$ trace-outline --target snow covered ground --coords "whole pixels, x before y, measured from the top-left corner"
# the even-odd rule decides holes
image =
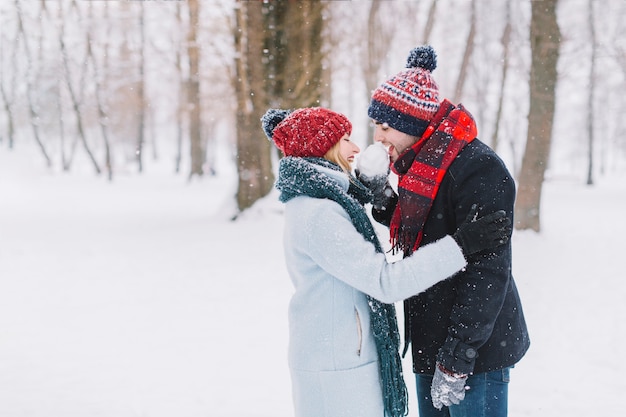
[[[207,417],[286,417],[292,415],[289,375],[286,365],[287,326],[286,309],[292,289],[283,264],[281,206],[272,194],[236,221],[230,221],[235,183],[234,171],[226,165],[219,176],[189,183],[167,171],[118,176],[113,183],[87,174],[46,174],[34,153],[0,150],[0,417]],[[590,187],[564,180],[547,182],[543,193],[543,233],[514,233],[514,272],[524,304],[532,342],[531,350],[513,371],[510,387],[510,416],[580,417],[622,414],[626,367],[622,357],[626,340],[626,280],[620,260],[625,256],[626,220],[626,183],[622,177]],[[404,361],[411,394],[413,385],[408,358]],[[417,416],[413,393],[410,416]]]

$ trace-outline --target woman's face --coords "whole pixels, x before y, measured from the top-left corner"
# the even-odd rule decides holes
[[[415,144],[418,138],[404,133],[390,127],[389,127],[387,123],[382,123],[374,121],[375,125],[374,141],[382,143],[387,149],[391,161],[395,162],[401,154]]]
[[[346,133],[341,139],[339,143],[339,152],[340,156],[351,164],[354,162],[354,156],[360,152],[360,148],[356,144],[350,140],[350,136]]]

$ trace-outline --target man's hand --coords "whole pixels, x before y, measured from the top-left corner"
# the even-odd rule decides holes
[[[449,406],[453,404],[459,404],[465,397],[467,375],[457,374],[445,369],[442,365],[437,364],[431,387],[431,395],[433,406],[440,410],[444,406]]]
[[[374,198],[372,203],[374,208],[378,210],[384,209],[388,203],[393,198],[395,193],[389,183],[388,177],[390,169],[389,164],[389,158],[385,149],[380,143],[376,143],[367,147],[359,157],[356,170],[356,175],[360,182],[364,184],[370,191]]]
[[[474,203],[464,223],[460,225],[456,232],[452,236],[461,248],[466,257],[479,252],[499,246],[507,242],[512,231],[511,226],[511,220],[507,217],[505,210],[500,210],[478,219],[478,207]]]

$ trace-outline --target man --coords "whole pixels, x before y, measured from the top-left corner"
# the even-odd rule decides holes
[[[390,186],[362,179],[380,197],[372,212],[376,220],[389,226],[393,249],[402,251],[406,257],[419,247],[452,233],[469,216],[474,216],[472,205],[478,205],[479,214],[503,209],[512,220],[516,186],[505,165],[493,150],[476,138],[477,131],[473,116],[461,105],[456,106],[447,100],[439,100],[438,87],[431,74],[436,67],[436,55],[431,46],[414,48],[409,57],[407,68],[385,82],[374,91],[368,113],[376,125],[374,139],[387,147],[392,163],[391,168],[398,176],[398,195],[384,197]],[[405,301],[405,354],[411,344],[420,417],[444,416],[494,417],[507,415],[507,395],[510,369],[522,358],[530,344],[521,304],[511,270],[511,243],[505,245],[469,257],[466,269],[419,295]]]

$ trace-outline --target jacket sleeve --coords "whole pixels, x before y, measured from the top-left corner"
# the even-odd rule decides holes
[[[455,277],[456,294],[450,317],[447,337],[436,358],[445,368],[458,373],[472,374],[479,349],[491,336],[495,323],[504,302],[511,278],[511,246],[510,238],[507,244],[469,257],[467,266],[463,272]],[[455,209],[456,227],[462,223],[467,216],[471,206],[476,202],[479,206],[479,215],[484,215],[503,209],[512,221],[515,196],[515,184],[503,163],[498,157],[492,154],[482,154],[476,158],[470,158],[464,166],[458,167],[452,174],[454,178],[451,194]]]
[[[337,204],[328,200],[322,200],[319,212],[306,217],[304,234],[307,240],[308,253],[312,260],[329,274],[351,286],[385,303],[392,303],[420,293],[436,283],[453,275],[467,264],[460,248],[449,235],[416,251],[411,257],[389,264],[384,254],[376,252],[374,245],[366,240],[354,227],[346,212]]]

